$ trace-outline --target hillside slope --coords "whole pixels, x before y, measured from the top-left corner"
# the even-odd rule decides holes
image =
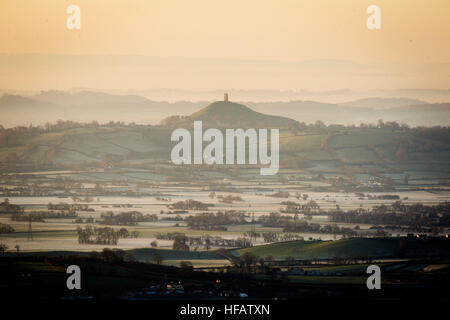
[[[271,256],[277,259],[284,259],[287,257],[293,257],[297,259],[331,259],[337,257],[341,258],[346,257],[354,258],[359,257],[370,257],[374,258],[381,257],[424,257],[439,254],[450,255],[449,241],[445,239],[417,239],[395,238],[353,238],[334,241],[296,241],[276,243],[237,250],[236,252],[241,255],[247,252],[254,254],[261,257]]]
[[[268,115],[254,111],[246,106],[241,104],[224,101],[216,101],[189,116],[187,120],[201,120],[211,126],[216,125],[220,127],[227,126],[231,126],[235,127],[239,126],[246,127],[285,127],[295,122],[294,120],[284,117]]]

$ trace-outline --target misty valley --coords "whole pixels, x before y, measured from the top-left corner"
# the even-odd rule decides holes
[[[64,291],[56,284],[64,280],[67,264],[80,266],[83,276],[82,292],[88,292],[88,297],[131,299],[174,299],[178,297],[214,299],[240,298],[296,298],[312,295],[322,298],[332,292],[340,297],[365,297],[376,294],[366,288],[367,266],[375,264],[381,268],[383,295],[392,299],[409,291],[419,295],[440,294],[440,289],[426,280],[432,276],[445,282],[448,276],[448,234],[450,223],[449,184],[450,139],[448,127],[412,127],[392,121],[379,121],[357,125],[326,124],[319,120],[309,124],[288,118],[256,112],[247,106],[226,100],[214,102],[187,116],[170,116],[157,125],[63,121],[37,126],[26,126],[0,129],[0,196],[4,198],[0,206],[0,239],[2,254],[8,260],[10,280],[31,275],[30,281],[50,281],[45,295],[77,296],[76,290]],[[277,128],[277,140],[272,132],[265,146],[277,160],[266,164],[277,165],[278,174],[262,175],[255,144],[262,131]],[[243,128],[232,132],[238,137],[233,145],[223,141],[228,128]],[[193,161],[178,161],[173,152],[184,158],[193,156]],[[221,156],[223,160],[210,161],[204,155]],[[318,283],[326,283],[325,289],[317,291]],[[98,282],[99,276],[108,278],[107,282]],[[129,279],[123,284],[117,274]],[[46,279],[49,271],[54,280]]]

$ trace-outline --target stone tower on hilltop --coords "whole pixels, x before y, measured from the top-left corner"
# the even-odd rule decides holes
[[[229,101],[228,97],[228,93],[224,93],[224,102],[228,102]]]

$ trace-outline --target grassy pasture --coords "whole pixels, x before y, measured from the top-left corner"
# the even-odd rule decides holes
[[[329,143],[329,146],[333,148],[360,147],[363,147],[369,145],[381,145],[388,144],[392,143],[394,137],[394,133],[383,131],[373,130],[369,132],[360,132],[357,134],[347,134],[337,135],[333,137]]]
[[[287,257],[293,257],[297,259],[312,259],[316,258],[323,259],[329,259],[337,257],[380,256],[392,256],[398,245],[398,239],[394,238],[385,238],[381,239],[375,238],[356,238],[352,239],[345,239],[334,241],[298,241],[284,242],[236,250],[239,254],[243,254],[249,252],[262,257],[265,257],[270,255],[277,259],[283,259]]]
[[[325,135],[294,135],[288,131],[280,132],[280,152],[290,152],[312,150],[316,150],[320,149],[324,142],[327,136]]]
[[[346,163],[380,163],[382,162],[376,154],[375,152],[367,148],[361,147],[362,148],[343,148],[335,151],[338,158],[342,161]]]

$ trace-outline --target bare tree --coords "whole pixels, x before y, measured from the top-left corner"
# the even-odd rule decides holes
[[[1,254],[5,254],[6,250],[7,252],[8,246],[6,244],[0,243],[0,252]]]
[[[156,253],[152,254],[154,255],[154,259],[152,259],[156,262],[155,263],[159,265],[162,264],[163,259],[160,254]]]

